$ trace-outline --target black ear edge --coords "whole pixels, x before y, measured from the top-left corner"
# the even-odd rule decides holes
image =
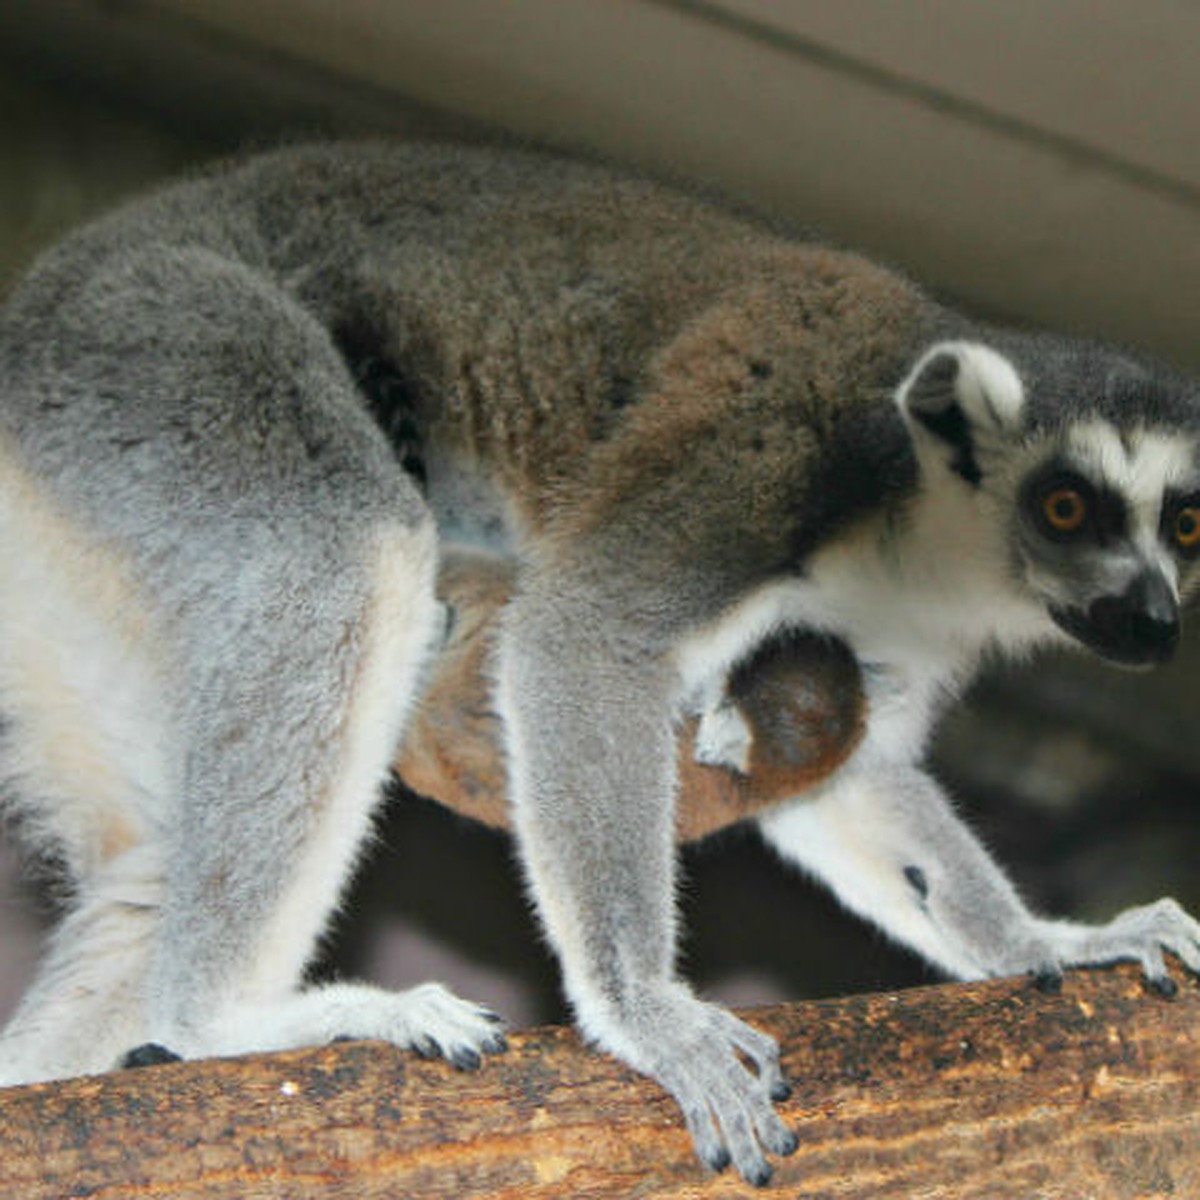
[[[961,362],[953,352],[947,350],[935,353],[922,366],[905,390],[905,404],[912,418],[946,445],[952,452],[949,467],[973,487],[978,487],[983,477],[976,458],[971,426],[960,400],[957,385],[961,371]]]
[[[982,473],[977,462],[970,426],[961,408],[956,404],[939,412],[929,412],[915,411],[914,415],[924,427],[944,442],[954,453],[948,465],[971,486],[976,487],[982,482]]]

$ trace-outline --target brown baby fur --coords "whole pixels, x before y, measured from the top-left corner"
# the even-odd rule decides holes
[[[676,816],[677,838],[684,842],[696,840],[750,817],[815,785],[847,760],[863,734],[866,714],[858,666],[842,644],[810,636],[771,641],[731,677],[730,696],[750,726],[752,736],[747,773],[695,762],[695,719],[682,722],[677,734],[679,783]],[[500,720],[490,699],[489,664],[498,617],[515,584],[515,565],[494,556],[457,551],[444,556],[438,591],[455,609],[455,626],[416,716],[395,759],[395,771],[410,788],[470,818],[494,827],[512,829]]]

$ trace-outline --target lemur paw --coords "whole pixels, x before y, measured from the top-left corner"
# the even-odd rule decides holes
[[[731,1164],[751,1185],[764,1186],[773,1173],[765,1154],[788,1155],[795,1151],[799,1142],[773,1108],[791,1093],[780,1072],[777,1042],[717,1005],[697,1000],[682,984],[669,983],[633,987],[621,1005],[619,1021],[601,1023],[608,1028],[588,1028],[604,1046],[664,1086],[678,1102],[700,1158],[716,1172]]]
[[[324,1044],[338,1040],[384,1040],[427,1057],[442,1057],[464,1071],[479,1068],[484,1055],[503,1052],[507,1047],[500,1018],[485,1007],[459,998],[441,984],[429,983],[399,993],[355,983],[337,983],[302,991],[274,1004],[241,1006],[226,1011],[200,1031],[177,1030],[175,1035],[161,1039],[189,1057],[250,1053]]]
[[[1097,966],[1126,961],[1139,962],[1148,985],[1159,994],[1169,997],[1176,994],[1178,987],[1167,969],[1164,953],[1176,955],[1191,974],[1200,975],[1200,924],[1173,899],[1165,898],[1153,903],[1126,910],[1105,925],[1085,926],[1062,922],[1042,922],[1041,926],[1060,973],[1062,966]],[[1039,964],[1035,971],[1041,976],[1048,973],[1045,965]]]
[[[364,1003],[347,1006],[341,1029],[334,1039],[378,1038],[411,1049],[424,1058],[443,1057],[460,1070],[476,1070],[481,1066],[483,1054],[503,1053],[508,1047],[502,1029],[502,1019],[486,1007],[462,999],[440,984],[428,983],[401,993],[377,993]]]

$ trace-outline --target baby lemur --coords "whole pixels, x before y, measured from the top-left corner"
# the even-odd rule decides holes
[[[188,1056],[293,1046],[351,1034],[441,1051],[462,1066],[503,1045],[493,1015],[431,984],[400,995],[354,984],[301,987],[302,972],[367,832],[379,785],[447,626],[434,586],[439,539],[482,546],[517,560],[516,592],[503,613],[493,669],[521,861],[583,1032],[675,1095],[703,1160],[761,1183],[797,1142],[773,1107],[786,1093],[773,1040],[694,994],[675,972],[675,722],[698,711],[697,754],[738,767],[749,732],[725,682],[766,638],[788,629],[827,634],[850,648],[864,677],[868,725],[850,760],[817,787],[769,809],[759,825],[781,855],[827,881],[844,902],[954,976],[974,977],[1132,958],[1165,990],[1164,948],[1200,970],[1200,926],[1167,900],[1089,927],[1032,915],[920,765],[935,715],[988,652],[1072,641],[1120,664],[1154,664],[1172,655],[1200,541],[1200,395],[1168,370],[1098,347],[975,324],[864,258],[800,241],[695,197],[556,157],[462,148],[360,146],[286,149],[182,183],[100,220],[44,255],[13,293],[0,317],[0,701],[7,794],[32,845],[58,856],[74,883],[74,899],[0,1048],[5,1083],[111,1068],[131,1046],[152,1041]],[[379,363],[387,386],[359,386]]]

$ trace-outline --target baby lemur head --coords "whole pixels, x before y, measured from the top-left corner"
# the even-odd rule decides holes
[[[1111,663],[1144,667],[1170,659],[1179,640],[1181,599],[1197,581],[1196,563],[1200,558],[1200,392],[1170,371],[1104,349],[1042,337],[1005,333],[983,342],[951,341],[934,344],[920,358],[898,391],[898,402],[916,446],[924,492],[958,491],[953,501],[987,515],[982,527],[998,528],[1008,583],[1043,608],[1058,629]]]

